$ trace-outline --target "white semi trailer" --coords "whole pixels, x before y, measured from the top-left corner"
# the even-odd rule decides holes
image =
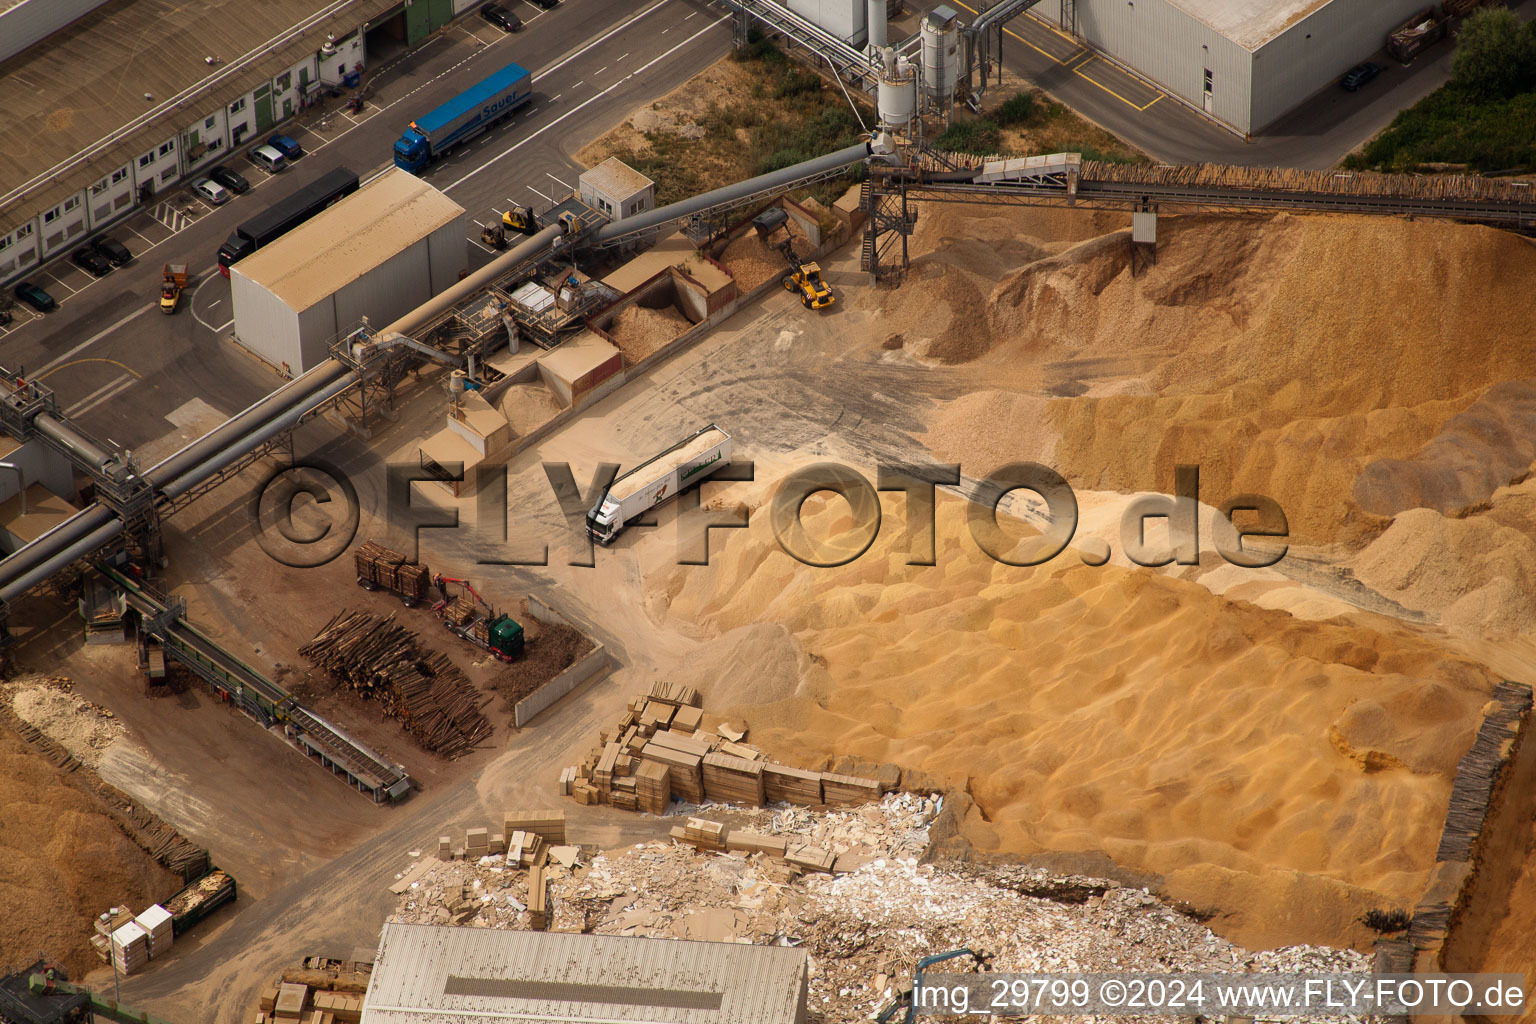
[[[590,538],[605,545],[611,542],[624,526],[645,511],[669,500],[683,489],[705,478],[731,459],[732,438],[712,423],[618,477],[588,513],[587,530]]]

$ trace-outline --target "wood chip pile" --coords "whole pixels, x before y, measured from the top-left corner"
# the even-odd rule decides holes
[[[415,633],[395,623],[393,615],[385,617],[357,611],[342,611],[299,651],[315,665],[326,669],[334,680],[382,703],[387,714],[400,720],[405,728],[424,748],[455,759],[490,737],[494,729],[482,711],[491,698],[482,696],[443,652],[421,648]]]
[[[598,742],[581,764],[563,769],[556,790],[584,804],[604,804],[656,814],[664,813],[673,796],[694,805],[710,800],[756,807],[776,801],[809,806],[848,806],[879,800],[884,792],[878,780],[788,767],[767,760],[759,749],[743,741],[746,734],[723,724],[714,731],[706,730],[697,690],[657,681],[648,695],[635,697],[612,729],[601,731]]]

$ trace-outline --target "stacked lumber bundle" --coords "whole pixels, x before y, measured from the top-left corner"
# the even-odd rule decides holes
[[[653,685],[649,695],[649,700],[681,707],[687,706],[696,708],[701,706],[701,700],[697,691],[694,687],[671,683],[664,681],[656,681]]]
[[[298,1024],[308,1003],[309,989],[307,985],[295,983],[282,983],[279,988],[272,1020],[278,1024]]]
[[[134,916],[128,906],[116,906],[96,918],[94,923],[95,933],[90,939],[91,944],[103,962],[111,962],[112,950],[111,936],[119,927],[133,920]]]
[[[363,996],[345,994],[337,992],[317,993],[313,1001],[314,1009],[330,1015],[334,1024],[357,1024],[361,1019]]]
[[[601,804],[662,814],[673,796],[689,803],[703,803],[706,799],[757,806],[770,802],[786,802],[805,806],[852,805],[878,799],[883,793],[877,780],[793,768],[768,761],[759,749],[745,742],[745,728],[722,723],[713,731],[705,729],[696,689],[657,681],[648,695],[633,698],[614,728],[600,731],[598,743],[578,765],[561,771],[557,791],[584,804]]]
[[[784,802],[805,806],[813,806],[823,804],[822,773],[769,763],[763,767],[764,793],[767,802]]]
[[[672,792],[669,766],[655,761],[643,761],[635,774],[635,790],[639,810],[658,815],[663,814],[671,799]]]
[[[371,540],[359,546],[354,555],[354,565],[358,579],[396,592],[409,604],[422,600],[427,596],[430,584],[430,571],[426,565],[407,561],[404,554],[384,547]]]
[[[462,627],[475,618],[478,613],[478,609],[475,601],[464,594],[459,594],[443,609],[442,616],[455,627]]]
[[[727,848],[727,830],[722,823],[690,816],[685,827],[673,827],[670,831],[671,838],[688,844],[702,852],[725,852]]]
[[[542,866],[545,862],[550,845],[538,834],[521,830],[517,830],[508,834],[506,838],[506,856],[508,864],[516,864],[527,867]]]
[[[879,800],[882,794],[881,784],[875,780],[824,772],[821,775],[821,785],[824,802],[831,806],[845,806],[861,804]]]
[[[515,831],[522,831],[536,835],[551,845],[564,845],[567,840],[565,812],[560,810],[520,810],[504,812],[504,834],[509,840]]]
[[[488,829],[483,827],[469,829],[466,831],[465,854],[465,860],[476,861],[490,854],[490,838]]]
[[[173,942],[173,917],[165,907],[156,904],[137,916],[134,921],[148,933],[148,949],[151,960],[170,950]]]
[[[764,803],[763,761],[751,760],[721,752],[705,754],[702,763],[702,776],[705,795],[708,799],[757,807]]]
[[[150,961],[149,933],[134,920],[118,927],[111,935],[111,942],[113,961],[117,971],[123,974],[132,974]]]
[[[492,698],[482,696],[443,652],[420,648],[416,634],[395,623],[393,615],[379,617],[362,611],[343,611],[334,617],[299,651],[315,665],[326,669],[333,679],[383,703],[386,713],[400,720],[408,732],[425,748],[453,759],[463,755],[490,737],[494,728],[482,711]]]

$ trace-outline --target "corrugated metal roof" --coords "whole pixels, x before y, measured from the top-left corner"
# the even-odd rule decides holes
[[[236,272],[271,291],[294,311],[302,311],[361,277],[440,228],[455,222],[466,211],[434,186],[399,168],[392,168],[367,185],[238,263]]]
[[[386,923],[363,1010],[362,1024],[462,1024],[468,1018],[482,1021],[609,1022],[616,1024],[794,1024],[803,1009],[807,957],[804,950],[728,943],[413,925]]]
[[[611,157],[580,175],[579,181],[590,186],[615,201],[622,202],[652,186],[653,181],[617,158]]]
[[[79,163],[29,187],[25,192],[0,204],[0,235],[93,183],[318,50],[329,32],[340,38],[398,4],[401,0],[347,0],[333,5],[317,0],[265,0],[259,3],[186,4],[180,0],[117,0],[87,15],[0,65],[0,109],[5,109],[9,143],[0,150],[0,195],[8,194],[130,124],[161,103],[192,89],[180,104]],[[315,22],[301,31],[292,31],[311,17]],[[221,62],[212,68],[203,60],[210,55]]]

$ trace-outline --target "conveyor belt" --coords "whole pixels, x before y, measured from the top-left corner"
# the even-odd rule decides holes
[[[300,704],[287,691],[226,650],[185,619],[182,605],[167,603],[110,566],[100,565],[97,569],[124,592],[130,607],[140,612],[144,634],[160,641],[166,653],[208,682],[221,697],[235,704],[266,727],[281,723],[304,752],[378,802],[400,799],[408,793],[412,783],[402,766],[392,764]]]

